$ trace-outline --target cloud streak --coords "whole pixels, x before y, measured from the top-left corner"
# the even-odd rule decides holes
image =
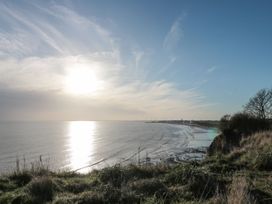
[[[173,23],[171,26],[170,30],[167,33],[164,40],[163,44],[163,48],[168,51],[174,50],[173,49],[177,46],[181,39],[183,34],[181,23],[182,23],[182,18],[180,17],[178,17]]]
[[[182,90],[177,88],[175,84],[164,80],[146,80],[148,69],[143,65],[143,61],[147,56],[143,50],[129,50],[121,51],[119,47],[122,42],[118,42],[107,29],[92,19],[80,15],[70,7],[53,3],[44,8],[32,3],[27,6],[36,9],[32,10],[40,15],[30,13],[11,4],[6,4],[2,2],[0,10],[2,16],[6,16],[0,21],[3,25],[12,27],[5,31],[0,29],[0,82],[1,86],[0,95],[0,119],[15,120],[50,120],[54,119],[65,120],[72,120],[143,119],[164,119],[202,117],[206,117],[208,113],[207,108],[210,104],[204,102],[206,98],[195,89]],[[86,64],[90,69],[94,69],[104,86],[97,94],[83,97],[77,97],[65,94],[64,83],[68,69],[77,65],[79,63]],[[175,48],[182,35],[181,18],[177,18],[164,40],[163,46],[166,50]],[[177,58],[171,58],[165,68],[166,70],[175,62]],[[125,55],[134,60],[126,62]],[[192,112],[198,112],[197,116],[193,116]]]
[[[110,33],[92,20],[79,15],[75,12],[67,7],[54,4],[50,4],[49,9],[37,7],[40,9],[42,15],[35,15],[37,11],[33,11],[34,13],[29,13],[13,5],[7,5],[1,1],[0,11],[2,16],[5,16],[1,23],[5,25],[14,25],[9,32],[2,32],[0,36],[0,45],[1,50],[10,49],[8,53],[14,55],[14,53],[25,54],[22,56],[41,55],[49,55],[53,54],[64,55],[76,55],[84,52],[105,51],[103,50],[111,51],[115,49],[114,44],[114,39],[110,37]],[[36,5],[27,5],[36,10]]]

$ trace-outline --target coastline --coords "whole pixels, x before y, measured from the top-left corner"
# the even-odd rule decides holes
[[[145,122],[147,123],[163,123],[177,125],[185,125],[194,127],[205,128],[218,128],[219,126],[219,121],[215,120],[156,120],[152,121]]]
[[[145,124],[146,121],[125,123],[121,122],[110,124],[112,123],[94,122],[82,123],[77,121],[66,123],[41,123],[37,124],[28,123],[26,127],[25,123],[20,124],[9,124],[9,126],[2,125],[2,132],[4,131],[7,136],[1,138],[3,142],[10,143],[17,138],[21,139],[21,151],[16,153],[15,146],[10,146],[9,150],[1,149],[4,153],[1,155],[0,172],[8,172],[15,168],[16,161],[17,157],[23,167],[25,161],[29,167],[31,162],[35,162],[42,155],[44,161],[49,160],[51,169],[60,169],[67,168],[76,169],[97,163],[95,167],[100,169],[106,166],[111,166],[124,160],[125,165],[131,163],[138,164],[138,148],[140,148],[140,158],[142,162],[148,160],[153,163],[164,161],[175,162],[180,162],[183,160],[198,160],[203,158],[206,150],[203,146],[207,147],[211,141],[213,137],[211,132],[210,136],[206,133],[207,129],[190,128],[189,126],[182,126],[175,124]],[[97,134],[96,138],[110,138],[90,146],[89,141],[93,141],[94,136],[89,136],[89,131],[92,131],[93,135]],[[30,154],[28,152],[32,151],[31,146],[39,150],[43,146],[49,147]],[[75,160],[77,155],[82,156],[83,152],[86,160]],[[96,127],[98,131],[105,129],[104,135],[96,131]],[[99,154],[99,148],[108,145],[102,149],[103,154]],[[76,141],[75,145],[72,145],[71,141]],[[9,151],[15,153],[8,155]],[[90,154],[94,155],[88,160]],[[78,135],[83,133],[84,137]],[[62,132],[58,130],[68,130]],[[20,129],[20,134],[16,135],[19,131]],[[80,142],[80,148],[77,147]],[[201,148],[192,148],[198,146]],[[68,158],[65,160],[59,158]],[[49,152],[53,149],[53,153]],[[129,134],[133,135],[130,138]],[[202,140],[204,145],[201,145]],[[72,158],[74,160],[67,160]]]
[[[13,203],[42,203],[65,204],[79,203],[83,204],[88,203],[129,203],[134,204],[142,203],[146,204],[157,203],[193,203],[197,204],[238,203],[271,203],[272,197],[272,189],[268,186],[272,186],[271,167],[271,140],[272,132],[261,133],[263,134],[258,133],[247,139],[242,145],[239,150],[227,155],[218,155],[210,156],[201,161],[192,161],[184,162],[174,165],[170,165],[163,163],[159,163],[155,165],[150,164],[130,165],[117,165],[98,170],[94,170],[87,174],[82,174],[75,172],[67,171],[55,172],[51,171],[41,163],[37,165],[32,169],[19,169],[9,174],[0,176],[0,203],[6,204]],[[266,143],[259,143],[260,140],[266,140]],[[252,148],[253,145],[256,149]]]
[[[219,121],[203,120],[196,120],[192,121],[186,120],[159,120],[155,121],[146,121],[146,123],[157,123],[161,124],[178,125],[182,125],[190,127],[193,129],[196,128],[203,129],[201,130],[195,131],[190,133],[192,136],[188,142],[187,147],[182,150],[183,151],[176,152],[176,153],[165,158],[161,159],[162,162],[168,164],[166,165],[176,164],[184,162],[188,162],[199,161],[203,160],[207,157],[208,150],[214,139],[214,138],[218,136],[219,132],[218,133],[219,129],[218,127],[219,125]],[[211,135],[213,135],[210,139],[210,144],[205,146],[205,145],[192,146],[190,145],[188,144],[196,141],[194,133],[204,133],[209,130],[215,131],[218,132]]]

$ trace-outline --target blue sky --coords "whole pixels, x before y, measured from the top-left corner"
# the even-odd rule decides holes
[[[224,114],[239,111],[252,95],[262,88],[271,88],[272,64],[272,25],[271,1],[257,1],[161,1],[157,0],[143,1],[127,1],[123,0],[113,1],[100,0],[54,1],[1,1],[0,3],[0,116],[2,120],[95,120],[174,119],[184,118],[191,119],[218,119]]]

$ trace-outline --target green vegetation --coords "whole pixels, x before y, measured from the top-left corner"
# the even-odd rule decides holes
[[[223,154],[227,154],[235,149],[240,147],[241,141],[246,138],[251,136],[253,133],[271,130],[272,128],[272,90],[262,89],[253,97],[249,99],[249,101],[244,107],[243,112],[239,112],[233,115],[226,115],[222,117],[219,123],[219,127],[221,134],[216,137],[210,146],[208,150],[208,155]]]
[[[250,115],[246,113],[237,113],[233,115],[226,115],[222,117],[219,124],[219,128],[222,133],[216,137],[213,141],[208,150],[208,155],[221,154],[225,154],[229,153],[236,148],[239,148],[242,140],[248,137],[257,132],[266,131],[271,130],[271,121],[267,120]]]
[[[80,204],[89,203],[272,203],[272,132],[264,132],[262,133],[257,133],[241,141],[240,147],[227,154],[216,154],[208,157],[204,160],[199,162],[191,162],[174,165],[163,164],[139,166],[134,165],[124,166],[115,166],[93,171],[87,174],[80,174],[73,172],[52,172],[47,169],[41,167],[29,170],[18,171],[0,177],[0,204],[11,203],[53,203],[57,204],[70,203],[76,203]]]

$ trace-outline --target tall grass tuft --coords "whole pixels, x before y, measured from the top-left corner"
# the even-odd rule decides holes
[[[256,203],[255,201],[250,198],[249,190],[249,186],[246,180],[246,178],[237,176],[239,177],[234,177],[234,179],[232,181],[229,192],[227,198],[227,203],[230,204],[243,204],[248,203],[252,204]]]
[[[42,176],[44,177],[38,177],[34,179],[28,184],[27,189],[27,190],[31,196],[32,196],[34,201],[42,203],[46,201],[50,201],[53,199],[54,193],[54,184],[51,178],[46,176]]]

